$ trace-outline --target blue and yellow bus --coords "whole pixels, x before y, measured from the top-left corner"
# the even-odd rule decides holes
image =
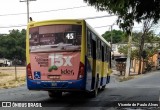
[[[50,97],[62,96],[62,92],[66,92],[83,91],[88,93],[92,96],[96,97],[99,89],[104,89],[106,85],[110,82],[111,64],[111,48],[109,43],[102,37],[95,32],[93,28],[87,24],[85,20],[66,19],[64,20],[52,20],[36,22],[30,22],[27,27],[26,47],[27,73],[27,86],[29,90],[41,90],[48,91]]]

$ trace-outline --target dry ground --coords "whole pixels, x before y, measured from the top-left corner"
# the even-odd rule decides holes
[[[17,72],[17,82],[15,79],[15,67],[0,67],[0,89],[5,88],[10,88],[19,86],[25,84],[26,70],[26,68],[24,67],[18,67],[16,68]]]

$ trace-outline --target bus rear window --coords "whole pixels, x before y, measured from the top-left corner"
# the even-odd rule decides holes
[[[29,31],[30,37],[30,45],[31,47],[34,46],[52,45],[55,45],[61,43],[66,44],[77,45],[81,45],[82,26],[80,25],[52,25],[48,26],[42,26],[38,27],[30,28],[30,33]]]

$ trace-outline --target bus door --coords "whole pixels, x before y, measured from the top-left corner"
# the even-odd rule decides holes
[[[96,41],[93,36],[92,43],[92,47],[91,45],[92,49],[92,56],[93,60],[92,65],[92,84],[91,88],[94,89],[95,87],[96,71],[96,56],[97,58],[96,51]]]
[[[94,89],[94,82],[95,82],[93,77],[95,77],[94,74],[95,76],[96,61],[96,42],[95,38],[92,33],[92,32],[88,30],[87,33],[87,51],[86,64],[85,62],[86,66],[86,90],[90,91],[90,90]]]
[[[102,80],[101,78],[101,84],[99,85],[103,85],[103,78],[107,76],[104,74],[107,74],[103,71],[105,71],[105,67],[104,56],[104,46],[101,46],[102,50],[101,52],[102,52],[101,56],[102,54],[102,65],[101,74],[102,78],[101,76]]]

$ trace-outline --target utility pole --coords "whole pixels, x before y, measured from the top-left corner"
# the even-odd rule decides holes
[[[110,45],[111,43],[111,57],[112,57],[111,61],[115,58],[113,58],[114,56],[114,52],[113,47],[112,43],[113,45],[113,25],[114,27],[115,23],[113,23],[110,28],[111,34],[110,39],[111,41]],[[113,62],[111,62],[110,63],[112,69],[112,66]]]
[[[111,35],[110,40],[111,38],[111,44],[110,42],[111,46],[111,50],[112,49],[113,39],[113,34],[112,29],[113,31],[113,27],[115,24],[114,22],[111,26],[110,24],[111,28],[110,26]]]
[[[110,56],[111,60],[110,63],[110,68],[112,68],[112,59],[114,58],[111,58],[112,57],[112,50],[113,52],[112,47],[112,24],[110,28],[111,28],[111,37],[110,35],[111,40],[110,45],[111,43],[111,51]]]
[[[112,48],[113,38],[113,34],[112,29],[113,31],[113,27],[115,24],[114,22],[111,26],[110,24],[111,28],[110,26],[111,34],[111,44],[110,42],[111,46],[111,50]]]
[[[17,81],[17,67],[16,69],[17,58],[15,56],[14,60],[15,66],[15,81]]]
[[[20,2],[26,2],[27,4],[27,23],[29,23],[29,1],[37,1],[35,0],[30,0],[22,1],[20,0]]]
[[[132,37],[132,27],[131,29],[131,34],[129,35],[128,46],[128,51],[127,58],[126,67],[125,78],[127,78],[129,76],[130,72],[130,65],[131,55],[131,51]]]
[[[112,43],[113,41],[112,30],[113,25],[111,25],[111,44],[110,42],[111,46],[111,52],[112,50]]]

